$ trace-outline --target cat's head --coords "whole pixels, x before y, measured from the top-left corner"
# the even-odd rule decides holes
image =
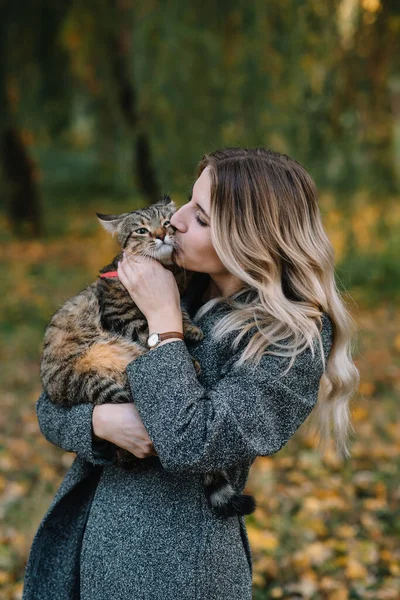
[[[117,235],[117,239],[122,249],[129,253],[149,256],[166,264],[172,264],[171,257],[175,247],[175,229],[170,223],[169,219],[176,212],[177,207],[167,194],[161,201],[134,211],[117,215],[104,214],[96,213],[100,223],[105,229],[113,235]]]

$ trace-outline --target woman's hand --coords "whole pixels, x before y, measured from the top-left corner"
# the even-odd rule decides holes
[[[167,320],[171,318],[174,322],[182,318],[181,311],[179,290],[174,275],[168,269],[164,268],[160,262],[150,257],[127,255],[125,252],[123,259],[118,265],[118,277],[129,293],[132,299],[146,318],[148,322],[159,322],[161,317]]]
[[[96,405],[93,410],[92,418],[94,435],[113,443],[117,446],[130,452],[139,458],[145,458],[152,455],[158,456],[144,426],[136,407],[133,403],[129,403],[115,404],[107,403],[100,405]]]

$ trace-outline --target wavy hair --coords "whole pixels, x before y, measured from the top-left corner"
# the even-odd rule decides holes
[[[338,455],[342,458],[351,456],[346,443],[352,428],[349,403],[358,388],[360,376],[352,358],[357,329],[355,322],[348,311],[336,285],[334,270],[334,249],[324,230],[319,209],[316,185],[308,172],[297,162],[286,155],[261,147],[252,149],[232,147],[218,150],[203,156],[198,165],[197,176],[208,166],[211,179],[210,219],[211,237],[216,252],[226,269],[243,282],[241,289],[229,297],[218,296],[205,303],[195,314],[198,319],[220,301],[234,308],[214,324],[212,334],[216,341],[228,334],[238,332],[231,347],[236,350],[243,337],[255,327],[255,331],[234,367],[245,363],[258,364],[263,354],[292,357],[289,368],[293,365],[295,356],[309,346],[314,357],[314,340],[318,337],[324,369],[320,384],[317,403],[307,423],[319,437],[318,443],[321,451],[325,451],[326,445],[332,438],[331,425]],[[324,311],[332,319],[333,343],[326,365],[318,324]],[[286,354],[265,349],[270,345],[279,346],[285,339]],[[237,296],[247,290],[245,302],[237,300]],[[288,336],[292,338],[292,343],[288,343]]]

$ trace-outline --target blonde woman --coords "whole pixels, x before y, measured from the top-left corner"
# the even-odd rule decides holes
[[[243,492],[250,468],[256,457],[275,454],[284,446],[310,414],[314,418],[322,447],[332,436],[340,457],[350,456],[347,443],[351,427],[349,403],[358,386],[359,374],[350,355],[354,325],[335,286],[333,249],[321,222],[315,184],[305,169],[290,157],[265,149],[225,148],[202,157],[190,199],[171,218],[176,237],[175,263],[195,273],[185,293],[188,308],[205,333],[203,341],[189,344],[180,338],[182,319],[179,294],[174,277],[157,260],[125,256],[118,269],[119,278],[144,314],[152,334],[170,333],[164,341],[153,335],[156,345],[126,367],[134,403],[94,405],[83,404],[68,408],[53,405],[44,392],[36,403],[40,428],[48,441],[78,454],[34,537],[26,572],[23,599],[58,600],[125,600],[129,598],[160,600],[251,600],[252,591],[252,558],[243,515],[220,517],[205,500],[204,483],[207,474],[226,471],[236,494]],[[147,471],[130,473],[114,465],[117,445],[148,461]],[[198,359],[202,371],[198,377],[191,357]]]

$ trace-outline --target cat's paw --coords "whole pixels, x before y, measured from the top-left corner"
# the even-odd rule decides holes
[[[195,325],[187,325],[185,328],[184,334],[185,338],[186,338],[192,341],[201,341],[204,337],[204,335],[201,329]]]
[[[116,457],[117,455],[116,465],[121,468],[128,471],[139,473],[146,470],[148,467],[148,461],[147,464],[144,460],[137,457],[133,454],[126,450],[122,448],[117,448]]]
[[[202,373],[201,366],[198,360],[193,357],[191,357],[192,362],[196,372],[197,377],[198,376]]]

